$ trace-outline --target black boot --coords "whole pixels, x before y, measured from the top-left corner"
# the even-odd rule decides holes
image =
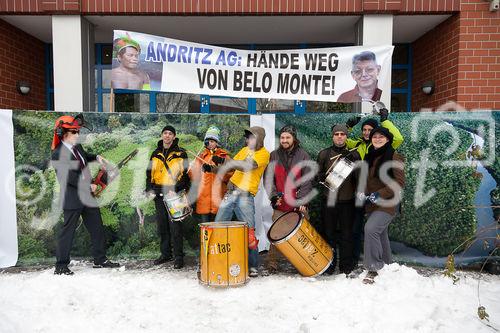
[[[168,262],[172,260],[174,258],[170,255],[171,256],[165,256],[161,255],[161,256],[153,261],[153,264],[156,265],[160,265]]]
[[[184,267],[184,264],[183,259],[181,256],[180,258],[176,258],[174,264],[174,269],[180,269]]]
[[[93,268],[115,268],[120,267],[120,264],[115,262],[113,262],[108,259],[107,258],[104,262],[100,263],[94,263]]]
[[[73,275],[74,273],[74,272],[70,270],[67,266],[62,266],[64,267],[56,267],[54,273],[56,275]]]
[[[325,271],[323,274],[326,275],[333,275],[335,271],[335,265],[330,265]]]

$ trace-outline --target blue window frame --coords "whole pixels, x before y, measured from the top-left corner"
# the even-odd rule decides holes
[[[411,44],[397,44],[395,47],[392,60],[392,68],[391,101],[391,107],[392,111],[400,111],[411,112],[411,100],[412,78],[412,60],[413,58]]]
[[[47,110],[54,110],[54,98],[53,75],[53,69],[52,44],[45,44],[45,65],[46,99],[46,106]]]

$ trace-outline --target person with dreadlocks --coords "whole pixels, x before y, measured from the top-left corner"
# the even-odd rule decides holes
[[[372,284],[379,271],[384,265],[391,263],[391,251],[388,233],[388,228],[397,213],[401,200],[401,193],[405,183],[404,164],[404,157],[394,151],[393,144],[393,135],[386,127],[377,127],[370,132],[371,147],[364,160],[368,163],[368,172],[365,191],[357,195],[358,199],[364,203],[367,216],[367,220],[364,230],[365,234],[364,241],[364,266],[368,271],[363,283]]]
[[[287,125],[280,129],[279,144],[279,148],[270,153],[270,163],[266,169],[265,173],[264,182],[265,188],[274,210],[272,219],[274,221],[282,214],[289,211],[297,210],[304,214],[307,214],[307,204],[304,200],[312,190],[312,181],[305,178],[301,181],[304,176],[310,172],[309,166],[303,161],[311,161],[309,154],[300,146],[300,142],[297,138],[297,131],[295,127],[291,125]],[[266,259],[265,265],[268,271],[278,271],[279,266],[278,263],[279,253],[275,246],[271,244]]]
[[[233,172],[229,172],[221,176],[220,178],[218,174],[211,172],[214,167],[224,163],[229,154],[226,150],[220,147],[220,129],[215,126],[210,126],[206,132],[204,139],[204,149],[197,156],[190,171],[190,175],[193,182],[198,184],[198,193],[196,205],[196,213],[199,214],[203,223],[214,221],[221,201],[223,196],[226,191],[228,181]]]
[[[120,267],[118,263],[111,262],[105,255],[105,238],[102,218],[98,204],[92,194],[96,191],[97,185],[91,183],[92,179],[88,165],[90,162],[97,161],[101,164],[108,162],[102,157],[85,151],[79,141],[80,128],[84,126],[82,115],[74,117],[65,115],[58,118],[55,123],[53,140],[51,147],[52,152],[51,163],[55,170],[60,187],[60,197],[64,218],[64,222],[57,238],[55,275],[71,275],[75,274],[68,267],[70,260],[70,254],[75,232],[79,224],[80,218],[90,234],[92,246],[92,255],[94,259],[94,268],[109,268]]]
[[[139,57],[141,52],[141,48],[139,43],[131,38],[127,32],[127,35],[114,40],[113,45],[113,58],[118,60],[119,66],[114,65],[111,74],[111,88],[118,89],[150,90],[151,88],[149,75],[139,68]]]

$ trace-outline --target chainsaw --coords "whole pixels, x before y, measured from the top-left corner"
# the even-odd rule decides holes
[[[91,184],[97,185],[97,190],[92,194],[97,198],[102,192],[119,174],[119,170],[134,157],[137,153],[139,149],[136,149],[128,155],[121,161],[116,165],[116,167],[106,163],[101,166],[97,175],[93,180]]]

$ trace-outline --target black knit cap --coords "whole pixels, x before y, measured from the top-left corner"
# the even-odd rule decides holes
[[[161,133],[162,133],[167,130],[172,132],[175,136],[176,135],[176,131],[174,127],[170,125],[168,125],[163,128]]]
[[[383,127],[377,127],[373,129],[370,134],[370,141],[371,141],[373,136],[375,133],[379,133],[385,136],[389,141],[389,143],[392,143],[393,139],[393,135],[387,128]]]
[[[363,122],[361,128],[362,128],[366,125],[368,125],[372,127],[372,128],[376,128],[379,127],[378,121],[377,120],[372,118],[369,118]]]
[[[285,132],[291,134],[296,140],[297,136],[297,132],[296,128],[292,125],[286,125],[282,127],[280,131],[280,135]]]

